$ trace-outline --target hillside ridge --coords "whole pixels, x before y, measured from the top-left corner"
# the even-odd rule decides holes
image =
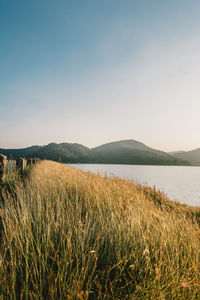
[[[126,140],[121,140],[107,143],[93,148],[89,148],[81,144],[75,143],[49,143],[48,145],[40,146],[35,146],[19,149],[4,149],[0,148],[0,153],[7,155],[9,159],[16,159],[20,157],[30,158],[32,157],[36,157],[49,160],[58,161],[65,163],[87,163],[120,164],[128,164],[151,165],[190,165],[190,162],[186,159],[172,155],[163,151],[151,148],[143,143],[132,139],[128,139]]]

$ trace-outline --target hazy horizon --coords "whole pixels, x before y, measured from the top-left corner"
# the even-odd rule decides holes
[[[153,148],[168,152],[193,150],[200,147],[200,124],[199,119],[200,103],[199,99],[200,93],[199,77],[200,69],[200,2],[196,0],[189,1],[171,0],[167,2],[142,0],[138,1],[130,0],[103,0],[99,1],[89,0],[65,1],[41,0],[27,1],[23,0],[13,1],[0,0],[0,141],[0,148],[22,148],[33,145],[43,145],[52,142],[80,143],[91,148],[109,142],[130,139],[139,141]]]

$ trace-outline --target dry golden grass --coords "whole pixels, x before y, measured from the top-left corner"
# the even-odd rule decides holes
[[[1,216],[3,229],[0,250],[0,294],[2,298],[9,299],[130,299],[200,299],[200,210],[169,201],[163,194],[146,186],[137,185],[132,182],[116,178],[101,177],[90,173],[86,173],[57,163],[44,161],[34,167],[29,178],[25,180],[19,179],[17,175],[10,176],[2,189],[2,203]]]

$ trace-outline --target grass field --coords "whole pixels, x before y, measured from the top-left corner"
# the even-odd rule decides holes
[[[57,163],[45,161],[34,166],[30,173],[27,171],[22,178],[15,172],[8,174],[7,178],[1,189],[1,234],[0,257],[0,299],[131,299],[200,299],[200,209],[182,205],[170,201],[160,192],[145,186],[137,185],[132,182],[116,178],[103,177],[71,168]]]

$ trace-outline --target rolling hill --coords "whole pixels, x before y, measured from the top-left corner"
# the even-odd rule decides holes
[[[200,148],[197,149],[183,152],[184,151],[173,153],[172,156],[177,158],[189,161],[191,165],[200,165]]]
[[[89,157],[90,161],[94,163],[102,163],[123,164],[132,164],[165,165],[188,165],[189,163],[181,159],[174,157],[167,153],[151,148],[140,142],[133,140],[120,140],[122,141],[113,142],[105,144],[95,148],[91,149]]]
[[[0,148],[0,153],[7,156],[9,160],[10,159],[16,159],[22,157],[27,157],[31,154],[35,152],[41,148],[43,147],[41,146],[32,146],[30,147],[18,149],[6,149]]]
[[[47,145],[42,147],[36,151],[30,154],[29,157],[37,157],[41,159],[44,159],[56,161],[67,162],[65,163],[72,162],[70,163],[84,162],[85,158],[87,157],[90,149],[80,144],[74,143],[63,143],[59,144],[53,143],[51,143]]]
[[[140,142],[133,140],[123,140],[109,143],[90,149],[80,144],[74,143],[61,143],[59,144],[53,143],[43,146],[34,146],[26,148],[20,149],[0,149],[0,153],[8,156],[8,158],[31,157],[37,157],[41,159],[45,159],[67,163],[94,163],[117,164],[131,164],[154,165],[190,165],[186,158],[177,157],[168,153],[151,148]]]

